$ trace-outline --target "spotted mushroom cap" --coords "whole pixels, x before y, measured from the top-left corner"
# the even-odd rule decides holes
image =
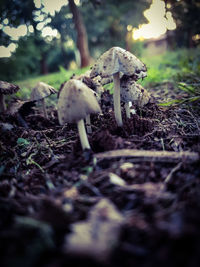
[[[82,82],[78,80],[74,79],[72,79],[67,82],[64,85],[60,93],[58,101],[58,115],[59,123],[62,125],[66,123],[70,123],[79,121],[79,120],[83,119],[88,115],[93,113],[97,113],[101,112],[100,106],[99,105],[95,96],[95,92]]]
[[[130,78],[125,80],[121,79],[120,81],[120,85],[121,99],[125,103],[130,101],[135,103],[137,106],[142,107],[148,103],[149,103],[151,97],[150,95],[145,88],[144,88],[139,84],[138,84],[133,80]]]
[[[121,72],[129,76],[133,75],[135,76],[135,80],[146,77],[146,72],[147,70],[145,64],[141,62],[138,58],[128,51],[119,47],[113,47],[107,51],[103,54],[100,57],[94,65],[91,71],[90,77],[93,78],[99,75],[103,78],[109,77],[110,76],[116,73]]]
[[[19,90],[19,86],[14,84],[9,83],[5,81],[0,81],[0,94],[4,94],[7,95],[15,93]]]
[[[30,99],[32,101],[38,101],[51,95],[52,94],[56,93],[56,90],[51,86],[43,82],[38,82],[34,88],[32,88]]]

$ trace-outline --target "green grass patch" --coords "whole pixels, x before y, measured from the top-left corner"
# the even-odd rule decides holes
[[[19,85],[20,89],[16,94],[16,96],[22,99],[29,99],[32,87],[33,88],[40,80],[40,82],[44,82],[52,86],[57,90],[59,90],[61,84],[66,81],[70,79],[70,77],[74,74],[80,74],[85,72],[89,69],[88,67],[86,68],[74,70],[66,70],[62,67],[59,72],[53,73],[47,75],[43,75],[32,78],[31,78],[25,80],[17,81],[13,82],[18,85]]]

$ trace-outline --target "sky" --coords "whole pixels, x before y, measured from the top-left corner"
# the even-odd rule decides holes
[[[35,6],[40,9],[41,3],[44,5],[44,12],[47,13],[51,14],[52,16],[56,13],[55,12],[60,10],[63,5],[67,5],[69,3],[65,0],[34,0]],[[7,26],[4,27],[4,32],[10,36],[13,41],[14,41],[18,40],[21,36],[25,36],[26,35],[28,31],[33,33],[33,28],[31,25],[28,30],[26,26],[27,25],[20,25],[20,26],[16,28]],[[13,43],[8,46],[9,47],[0,46],[0,57],[10,57],[12,52],[14,52],[17,46]],[[49,36],[55,36],[58,34],[57,30],[53,30],[49,27],[44,27],[45,23],[40,22],[38,26],[39,28],[40,26],[42,30],[42,34],[44,37]],[[42,20],[42,17],[37,16],[39,20]],[[1,28],[3,26],[1,25],[0,25]]]
[[[134,28],[133,31],[133,39],[135,40],[140,39],[140,40],[152,38],[157,38],[162,35],[166,33],[167,29],[169,30],[173,30],[177,27],[174,21],[170,12],[166,12],[166,15],[165,12],[165,5],[164,1],[158,0],[153,0],[151,5],[150,8],[145,11],[144,12],[144,16],[147,18],[148,22],[147,24],[140,25],[138,29]]]
[[[132,27],[131,25],[128,26],[132,31],[134,41],[138,39],[142,40],[150,38],[156,38],[160,36],[165,33],[167,29],[172,30],[176,28],[176,26],[174,22],[170,12],[166,12],[166,19],[165,16],[165,5],[163,0],[152,0],[152,4],[151,4],[150,8],[144,11],[144,16],[147,18],[148,22],[147,24],[140,25],[137,29]],[[55,13],[55,11],[59,11],[63,5],[67,5],[68,4],[67,0],[33,0],[37,8],[40,8],[42,2],[43,6],[44,4],[44,9],[45,13],[49,13],[53,16]],[[5,33],[11,36],[12,40],[18,40],[20,36],[25,36],[29,30],[29,32],[33,32],[33,27],[31,26],[27,29],[26,25],[21,25],[15,29],[5,25],[4,29]],[[58,36],[57,30],[54,30],[49,27],[45,27],[45,23],[42,16],[38,14],[37,20],[41,22],[38,23],[38,30],[42,30],[42,34],[45,38],[47,36],[54,37]],[[0,57],[7,57],[11,56],[11,53],[15,51],[16,47],[15,43],[11,43],[8,47],[0,46]],[[80,4],[79,0],[75,0],[76,4]]]

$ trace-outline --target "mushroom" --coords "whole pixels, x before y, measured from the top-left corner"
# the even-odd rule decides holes
[[[70,79],[78,80],[82,82],[93,91],[93,93],[99,103],[101,99],[98,93],[92,89],[91,88],[91,87],[87,85],[88,84],[83,81],[81,81],[83,80],[78,78],[81,76],[72,76]],[[88,114],[85,119],[86,121],[86,125],[87,133],[92,133],[91,122],[90,118],[90,114]],[[62,83],[58,92],[58,99],[60,95],[60,93],[62,90],[64,86],[67,82],[63,82],[65,83]],[[76,78],[71,78],[74,77]]]
[[[99,103],[101,99],[101,97],[100,99],[101,94],[104,90],[104,89],[99,80],[95,79],[91,79],[90,76],[91,71],[89,70],[84,73],[80,75],[71,75],[73,76],[69,79],[74,79],[79,80],[85,84],[91,89],[95,92],[96,93],[94,93]],[[88,133],[92,133],[91,123],[90,116],[91,115],[87,115],[86,119],[85,117],[86,123],[87,134]]]
[[[89,114],[102,112],[93,91],[81,81],[72,79],[65,83],[60,93],[58,101],[58,115],[59,123],[62,125],[66,123],[72,123],[76,121],[79,134],[81,145],[83,150],[86,149],[90,149],[90,147],[85,129],[84,120]]]
[[[102,86],[103,84],[101,82],[101,78],[100,76],[96,77],[93,80],[90,76],[91,70],[89,70],[84,73],[80,75],[71,75],[73,76],[69,79],[76,79],[81,81],[86,84],[86,85],[97,93],[97,94],[101,95],[101,94],[104,90],[103,86]]]
[[[126,114],[127,118],[130,118],[130,111],[129,102],[134,102],[137,106],[142,107],[147,104],[150,100],[151,96],[150,95],[145,88],[144,88],[139,84],[138,84],[130,77],[122,77],[120,80],[120,91],[121,99],[124,103],[125,101],[125,106]]]
[[[94,65],[91,71],[90,77],[93,78],[99,75],[103,78],[106,78],[113,75],[114,87],[114,91],[113,95],[114,101],[114,110],[116,121],[119,127],[123,125],[121,113],[120,98],[120,78],[119,76],[120,72],[129,76],[132,76],[135,80],[146,77],[146,68],[145,64],[141,62],[138,58],[129,52],[119,47],[113,47],[107,51],[103,54],[100,57]]]
[[[0,81],[0,112],[5,112],[6,110],[6,103],[5,105],[4,95],[9,95],[15,93],[19,90],[19,86],[4,81]]]
[[[38,82],[34,88],[32,88],[30,99],[30,101],[41,101],[43,109],[44,116],[48,119],[45,103],[45,98],[51,95],[56,93],[56,90],[51,86],[43,82]]]

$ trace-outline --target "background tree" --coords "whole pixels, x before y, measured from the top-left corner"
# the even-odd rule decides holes
[[[135,27],[140,23],[146,22],[142,13],[150,4],[148,0],[135,1],[129,0],[124,1],[116,0],[80,0],[80,5],[75,5],[74,0],[70,0],[68,5],[62,7],[61,10],[51,17],[51,22],[48,21],[49,15],[43,12],[44,5],[36,8],[33,0],[28,0],[24,2],[23,0],[2,0],[0,3],[0,10],[2,14],[0,21],[2,25],[0,32],[1,40],[0,45],[6,45],[12,40],[3,30],[6,25],[13,27],[21,25],[26,25],[28,30],[31,25],[34,30],[31,35],[29,31],[27,36],[20,38],[17,42],[17,49],[10,58],[0,60],[2,64],[0,77],[8,77],[9,80],[14,80],[34,74],[45,74],[49,71],[57,71],[61,65],[67,68],[70,62],[75,56],[76,48],[67,44],[73,40],[80,52],[81,62],[81,67],[87,66],[90,62],[90,53],[96,58],[101,53],[112,46],[121,46],[128,49],[128,40],[132,39],[127,37],[127,27],[129,24]],[[40,23],[44,23],[44,27],[48,25],[59,32],[61,38],[50,38],[42,36],[40,27],[38,27]],[[18,67],[16,62],[20,62],[20,67]],[[88,48],[89,43],[90,52]]]
[[[31,36],[27,36],[20,38],[18,42],[18,46],[14,54],[9,58],[0,58],[0,79],[10,81],[18,79],[22,79],[25,77],[29,76],[38,75],[40,72],[40,59],[41,61],[40,52],[40,47],[35,45],[35,37],[36,36],[32,35]]]
[[[40,47],[39,51],[38,49],[38,54],[40,54],[40,65],[39,69],[41,74],[45,74],[48,73],[48,68],[46,62],[46,55],[47,47],[45,47],[46,43],[45,42],[41,37],[41,33],[37,30],[37,22],[35,19],[35,12],[41,10],[37,8],[36,8],[33,0],[21,1],[23,0],[2,0],[0,3],[0,11],[2,15],[0,18],[0,22],[3,26],[0,31],[0,37],[2,37],[1,41],[1,45],[8,45],[13,40],[3,31],[4,27],[4,26],[8,25],[11,27],[16,27],[20,25],[26,25],[28,30],[29,25],[33,26],[34,32],[31,38],[31,42],[35,42],[35,47],[41,46]],[[18,46],[21,46],[21,43],[19,42]]]
[[[138,25],[147,22],[142,12],[150,6],[150,1],[146,0],[136,1],[128,0],[124,1],[116,0],[101,0],[99,4],[95,6],[93,1],[82,1],[82,6],[81,8],[88,34],[89,44],[92,53],[101,52],[115,45],[120,46],[127,48],[129,44],[126,43],[128,31],[127,25],[131,25],[133,27],[137,27]]]
[[[75,3],[74,0],[68,0],[71,13],[72,13],[77,35],[76,40],[77,38],[77,47],[80,53],[81,63],[81,67],[85,67],[89,65],[91,59],[88,47],[88,40],[86,28],[82,17],[81,13]]]
[[[197,44],[198,42],[195,43],[195,40],[194,36],[198,34],[200,34],[200,21],[199,17],[200,11],[200,1],[198,0],[183,0],[179,1],[173,0],[166,0],[166,9],[171,12],[176,23],[177,28],[176,28],[175,32],[174,37],[178,45],[179,46],[183,46],[190,47],[190,48]]]

